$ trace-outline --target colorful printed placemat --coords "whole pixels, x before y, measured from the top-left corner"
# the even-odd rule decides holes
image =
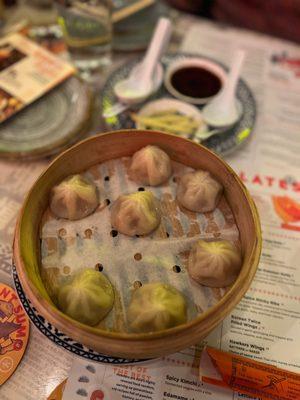
[[[29,329],[30,327],[29,320],[14,290],[5,284],[0,283],[0,386],[13,374],[21,360],[26,348],[29,336]]]
[[[62,400],[62,398],[64,390],[67,380],[65,380],[59,384],[50,395],[47,400]]]
[[[300,398],[300,374],[278,368],[276,366],[260,362],[253,359],[226,352],[210,347],[206,347],[202,353],[200,365],[200,377],[203,382],[222,387],[231,389],[240,393],[241,397],[243,393],[247,398],[252,398],[264,400],[295,400]]]
[[[6,36],[0,40],[0,123],[13,115],[23,108],[37,99],[63,81],[75,72],[74,67],[54,55],[44,48],[38,45],[22,35],[17,33]]]

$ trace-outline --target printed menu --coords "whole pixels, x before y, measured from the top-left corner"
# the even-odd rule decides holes
[[[258,207],[263,231],[263,249],[258,271],[250,288],[241,301],[224,321],[201,343],[188,349],[153,362],[132,366],[105,366],[94,363],[95,371],[93,384],[79,382],[80,377],[85,376],[87,362],[75,359],[63,397],[64,400],[81,398],[82,393],[87,393],[89,400],[96,390],[111,390],[109,398],[115,400],[131,399],[136,400],[141,398],[166,400],[173,399],[187,400],[200,399],[254,399],[254,397],[235,392],[228,388],[217,387],[209,383],[202,382],[199,378],[199,370],[201,351],[205,345],[264,362],[289,371],[300,373],[300,340],[299,336],[300,322],[300,271],[296,260],[300,257],[299,247],[300,239],[299,218],[296,219],[294,208],[289,206],[290,201],[282,201],[283,213],[277,203],[278,198],[291,199],[299,205],[299,182],[286,183],[283,178],[257,173],[250,173],[250,168],[239,170],[241,178],[250,190]]]
[[[0,39],[0,122],[5,120],[50,90],[58,84],[74,73],[74,69],[71,65],[60,59],[48,51],[20,34],[13,34]]]
[[[239,175],[252,194],[260,215],[263,234],[263,249],[258,271],[248,292],[225,320],[201,343],[172,355],[149,362],[125,366],[96,364],[77,358],[62,350],[39,333],[36,329],[32,329],[27,350],[18,368],[11,377],[0,389],[0,400],[30,400],[47,398],[54,388],[68,376],[63,399],[67,399],[154,400],[228,400],[249,400],[255,397],[203,382],[199,378],[199,367],[202,348],[207,345],[300,374],[300,270],[299,266],[300,252],[300,181],[300,143],[299,138],[300,114],[296,112],[300,97],[300,79],[298,69],[300,62],[300,47],[291,43],[241,30],[219,27],[212,23],[186,18],[183,28],[186,32],[182,50],[214,57],[229,65],[232,52],[237,46],[247,49],[247,58],[242,74],[254,93],[258,112],[256,125],[247,145],[226,159]],[[11,285],[10,269],[11,265],[11,243],[16,216],[25,194],[35,179],[46,165],[46,161],[27,164],[0,162],[0,281]]]
[[[142,398],[167,400],[172,399],[188,400],[199,399],[254,399],[255,397],[228,388],[218,387],[199,379],[199,370],[201,351],[205,345],[262,362],[293,372],[300,373],[300,275],[297,261],[300,256],[300,212],[299,149],[299,135],[300,117],[294,113],[296,99],[300,99],[300,78],[295,60],[300,61],[300,48],[289,43],[250,33],[217,27],[209,23],[203,22],[190,28],[181,49],[190,53],[200,53],[220,60],[229,66],[231,53],[240,46],[248,52],[243,74],[254,93],[259,107],[255,132],[246,147],[225,160],[235,169],[251,193],[258,208],[263,231],[263,248],[258,271],[248,292],[225,320],[201,343],[183,351],[150,363],[126,367],[95,365],[95,387],[80,383],[78,379],[83,376],[84,362],[75,359],[63,397],[64,400],[77,399],[85,390],[88,398],[92,398],[94,390],[111,389],[110,398],[114,400],[128,399],[137,400]],[[279,107],[278,95],[284,98],[285,115]],[[137,367],[143,372],[138,379],[135,371]],[[288,91],[283,92],[281,87],[287,87]],[[256,35],[261,39],[256,41]]]

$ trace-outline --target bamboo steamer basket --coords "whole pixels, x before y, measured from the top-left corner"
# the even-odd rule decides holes
[[[249,287],[257,269],[261,250],[261,232],[258,214],[253,200],[237,175],[223,160],[204,147],[189,140],[157,131],[139,130],[124,130],[102,134],[85,140],[77,144],[56,158],[37,180],[26,197],[16,226],[13,253],[19,279],[26,295],[38,312],[57,328],[77,341],[98,352],[112,356],[140,359],[158,357],[178,351],[198,342],[210,333],[229,313],[241,299]],[[135,152],[148,144],[157,145],[166,151],[173,160],[196,169],[204,169],[210,171],[224,187],[224,193],[233,213],[239,230],[243,257],[243,264],[237,280],[217,304],[187,323],[164,331],[145,334],[135,334],[111,332],[90,327],[73,320],[58,310],[50,299],[44,287],[39,273],[40,253],[39,227],[42,216],[48,204],[49,194],[52,187],[70,174],[78,173],[96,164],[115,158],[130,156]]]

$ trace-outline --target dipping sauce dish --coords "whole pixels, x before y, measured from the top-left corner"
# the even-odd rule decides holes
[[[164,82],[167,89],[171,94],[181,100],[194,104],[204,104],[211,100],[214,96],[218,94],[224,85],[226,78],[226,73],[220,66],[210,61],[199,58],[186,58],[172,63],[166,72]]]

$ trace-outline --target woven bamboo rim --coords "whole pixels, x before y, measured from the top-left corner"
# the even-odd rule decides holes
[[[87,139],[77,144],[57,157],[36,181],[26,197],[16,225],[14,244],[14,260],[19,278],[26,295],[42,316],[67,335],[90,348],[108,355],[131,358],[144,358],[157,357],[180,350],[200,341],[224,319],[241,299],[249,287],[257,269],[261,251],[261,232],[258,214],[254,203],[246,188],[232,169],[216,155],[202,146],[189,140],[157,131],[131,130],[123,130],[98,135]],[[77,173],[97,163],[111,159],[130,155],[147,144],[155,144],[166,150],[172,159],[192,167],[207,169],[223,184],[226,198],[230,205],[239,228],[243,255],[243,265],[237,280],[226,294],[217,304],[188,323],[163,331],[145,334],[116,333],[89,327],[71,319],[59,311],[53,304],[43,286],[39,273],[39,225],[43,211],[47,207],[50,188],[71,173]]]

